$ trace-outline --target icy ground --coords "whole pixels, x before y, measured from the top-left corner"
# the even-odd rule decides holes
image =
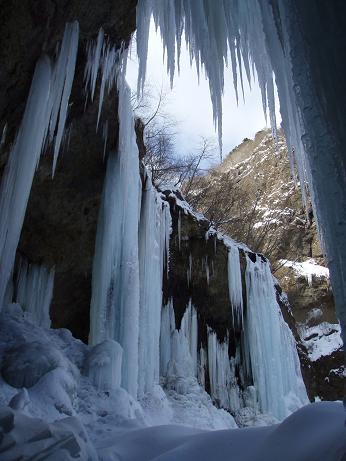
[[[11,305],[11,314],[5,308],[0,317],[0,359],[1,367],[0,390],[0,459],[4,461],[16,459],[59,460],[102,460],[106,461],[187,460],[276,460],[280,457],[284,461],[307,460],[340,461],[345,451],[346,434],[344,424],[345,415],[341,403],[321,403],[307,406],[292,415],[279,425],[244,429],[238,429],[230,414],[213,406],[209,396],[192,377],[187,384],[187,392],[183,395],[171,390],[166,393],[158,385],[138,403],[122,388],[105,391],[98,390],[91,382],[92,376],[86,377],[91,348],[73,338],[68,330],[54,330],[35,326],[23,313],[19,305]],[[260,425],[270,422],[264,418],[251,421]],[[244,421],[249,423],[249,415],[244,415]]]

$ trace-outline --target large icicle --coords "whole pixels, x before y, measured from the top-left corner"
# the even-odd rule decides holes
[[[55,273],[54,268],[49,270],[46,267],[33,264],[29,264],[25,259],[20,259],[18,266],[18,270],[16,282],[14,289],[14,301],[20,304],[23,309],[30,314],[30,318],[38,325],[49,329],[51,323],[49,310],[53,294],[54,280]]]
[[[167,247],[171,225],[169,205],[166,201],[162,201],[159,194],[153,186],[150,176],[145,173],[144,180],[144,189],[142,196],[141,217],[139,231],[140,291],[140,306],[139,359],[139,377],[138,382],[139,386],[138,393],[139,397],[152,390],[155,384],[159,384],[159,372],[160,354],[159,350],[162,297],[162,283],[165,265],[168,261]]]
[[[257,256],[254,263],[247,255],[246,281],[247,297],[247,307],[245,333],[251,358],[251,370],[261,410],[272,415],[281,420],[300,407],[308,402],[307,396],[301,373],[299,360],[293,335],[285,321],[283,320],[279,305],[277,304],[273,278],[270,270],[269,263]]]
[[[91,344],[96,344],[106,339],[114,339],[123,347],[122,386],[136,397],[138,384],[138,351],[139,329],[139,267],[138,244],[138,226],[140,214],[140,207],[141,187],[139,173],[138,151],[134,128],[134,121],[130,101],[130,90],[121,75],[118,82],[119,96],[119,144],[118,151],[109,153],[102,203],[98,223],[92,282],[91,319],[90,335],[89,340]]]
[[[48,56],[44,56],[37,62],[23,118],[5,169],[0,188],[0,309],[2,308],[6,288],[12,272],[16,252],[28,200],[35,171],[48,134],[51,142],[56,134],[54,150],[53,174],[60,147],[65,125],[69,98],[73,81],[78,44],[78,37],[79,29],[78,22],[66,24],[62,45],[57,60],[53,70]]]
[[[7,285],[11,275],[18,243],[35,170],[45,141],[45,136],[48,128],[47,113],[47,106],[49,95],[52,69],[48,57],[43,57],[37,62],[24,114],[19,131],[7,163],[0,187],[0,310],[3,303]]]
[[[240,266],[239,251],[237,245],[231,245],[228,251],[228,284],[230,301],[232,309],[232,313],[233,321],[235,325],[241,326],[243,322],[243,305],[241,271]]]
[[[65,30],[61,47],[52,78],[52,82],[50,94],[49,107],[50,124],[49,129],[50,141],[56,133],[54,147],[53,168],[52,169],[54,175],[58,156],[64,132],[68,108],[68,104],[73,82],[78,48],[79,30],[79,25],[77,21],[66,24]]]

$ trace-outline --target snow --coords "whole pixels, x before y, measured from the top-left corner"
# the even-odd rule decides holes
[[[311,258],[303,262],[284,260],[280,260],[280,261],[284,267],[288,267],[293,269],[297,274],[297,275],[305,277],[308,282],[309,286],[311,286],[313,281],[313,277],[320,278],[324,278],[329,279],[329,269],[323,266],[317,264],[314,259]]]
[[[304,345],[307,349],[308,354],[310,361],[315,361],[325,356],[329,356],[334,352],[342,349],[343,345],[341,337],[341,329],[339,324],[331,324],[327,322],[323,322],[317,325],[309,327],[305,325],[298,325],[298,332]]]
[[[303,461],[310,458],[319,461],[333,461],[340,458],[345,449],[344,426],[344,412],[341,403],[321,403],[309,405],[294,413],[282,423],[264,427],[237,429],[233,417],[229,413],[214,406],[210,397],[198,383],[191,363],[189,375],[185,377],[185,386],[164,391],[158,384],[137,403],[122,387],[104,390],[89,376],[88,365],[92,357],[93,366],[107,366],[111,347],[100,345],[95,348],[88,346],[73,338],[67,330],[53,330],[37,326],[14,309],[5,309],[0,315],[0,361],[11,350],[16,350],[19,363],[26,364],[26,370],[37,375],[38,381],[28,388],[15,388],[5,382],[2,368],[0,380],[0,427],[5,436],[0,442],[3,460],[12,459],[14,455],[36,455],[44,450],[54,459],[62,460],[79,459],[124,460],[128,461],[166,459],[228,459],[253,461],[282,459],[289,461]],[[243,424],[272,425],[275,419],[249,412],[256,398],[254,389],[248,388],[245,398],[248,406],[238,413],[238,418],[243,417]],[[183,354],[189,354],[195,349],[193,310],[192,304],[187,310],[182,326],[186,340]],[[24,377],[22,369],[17,367],[16,378]],[[16,441],[5,449],[4,444],[10,439]],[[18,363],[11,359],[11,364]]]
[[[197,459],[203,461],[212,460],[257,461],[263,460],[270,461],[303,461],[310,458],[316,461],[334,461],[342,458],[345,452],[344,411],[341,403],[321,402],[303,408],[279,425],[263,428],[253,428],[205,432],[179,426],[162,426],[136,430],[116,436],[109,440],[107,448],[104,452],[108,456],[100,459],[130,461],[177,461],[189,461]]]

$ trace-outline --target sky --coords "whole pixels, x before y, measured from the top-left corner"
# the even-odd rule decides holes
[[[168,91],[167,103],[165,105],[165,111],[179,122],[177,129],[176,144],[177,153],[183,155],[194,151],[201,143],[201,137],[214,138],[217,143],[217,134],[214,129],[212,109],[208,82],[202,73],[199,85],[195,66],[191,67],[188,51],[182,46],[180,65],[180,75],[176,70],[173,89],[171,90],[168,76],[166,70],[166,65],[163,61],[163,50],[160,36],[155,32],[155,28],[152,22],[149,40],[146,82],[158,92],[162,88]],[[247,81],[244,82],[245,98],[244,104],[240,90],[239,106],[237,106],[231,69],[229,67],[225,74],[225,91],[223,99],[223,158],[246,137],[253,138],[256,132],[267,126],[263,111],[260,91],[257,81],[252,83],[251,91]],[[127,80],[131,88],[135,91],[137,87],[138,64],[135,47],[133,42],[127,66]],[[220,157],[217,151],[215,161]]]

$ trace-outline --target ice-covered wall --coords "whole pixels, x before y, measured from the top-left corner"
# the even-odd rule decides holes
[[[160,366],[163,385],[180,393],[186,393],[190,383],[197,378],[199,384],[209,392],[215,404],[229,410],[238,417],[243,412],[262,412],[281,420],[293,411],[308,402],[306,391],[302,377],[295,339],[283,317],[277,299],[276,282],[271,273],[269,262],[261,255],[254,254],[246,247],[219,233],[174,192],[164,191],[170,203],[173,220],[173,232],[171,237],[170,252],[171,263],[168,283],[165,288],[168,301],[162,310],[160,349]],[[206,270],[207,262],[210,269],[209,278]],[[185,307],[180,306],[186,300]],[[220,304],[220,298],[225,305]]]

